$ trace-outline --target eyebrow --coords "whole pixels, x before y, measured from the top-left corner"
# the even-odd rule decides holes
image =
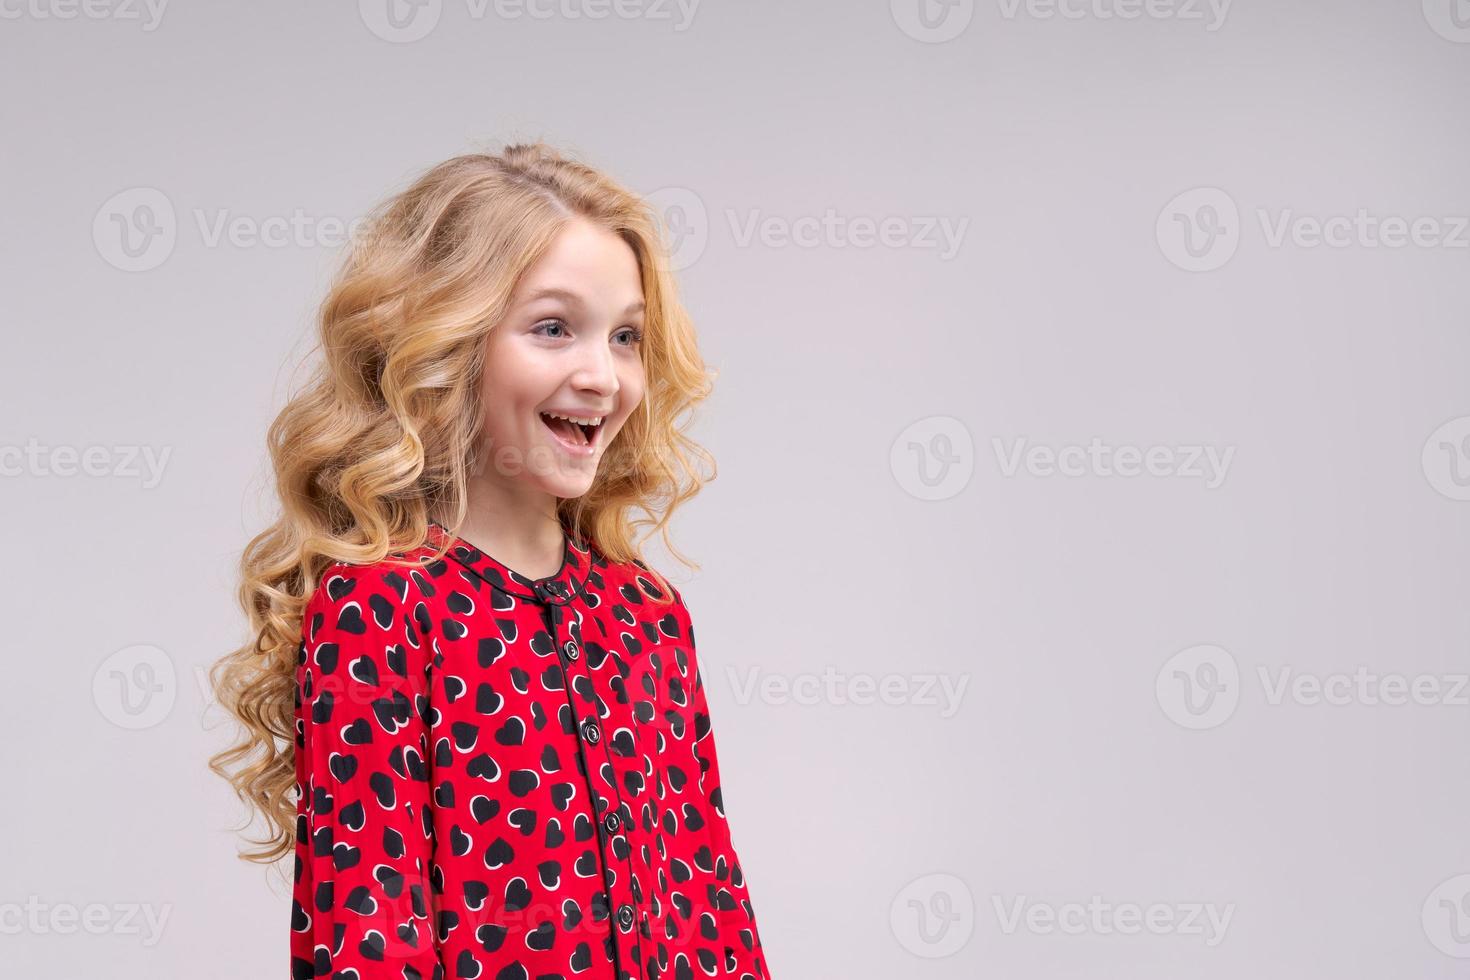
[[[524,303],[528,304],[545,298],[558,299],[580,308],[584,305],[580,297],[571,291],[557,287],[543,287],[527,297]],[[641,299],[634,302],[627,307],[622,315],[627,316],[642,312],[646,309],[646,302]]]

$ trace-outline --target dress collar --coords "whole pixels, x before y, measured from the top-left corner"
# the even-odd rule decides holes
[[[430,520],[428,526],[430,544],[437,546],[447,540],[449,556],[502,593],[542,604],[565,605],[585,594],[585,586],[592,567],[591,548],[587,542],[563,528],[564,543],[562,564],[558,571],[541,579],[531,579],[517,572],[453,533],[436,521]]]

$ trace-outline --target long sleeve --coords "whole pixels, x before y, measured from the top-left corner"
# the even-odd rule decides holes
[[[296,706],[297,842],[290,943],[292,979],[343,977],[366,980],[440,980],[444,975],[435,940],[434,897],[430,885],[434,848],[429,772],[427,655],[402,602],[393,603],[394,589],[385,589],[352,566],[333,565],[305,607],[297,670]]]
[[[693,750],[700,767],[698,787],[710,815],[704,828],[708,836],[708,852],[697,854],[695,864],[705,888],[704,900],[717,911],[724,952],[721,976],[762,980],[769,975],[748,887],[727,821],[716,744],[702,675],[697,657],[693,626],[682,598],[675,590],[676,601],[683,610],[694,682],[692,695],[694,728]]]

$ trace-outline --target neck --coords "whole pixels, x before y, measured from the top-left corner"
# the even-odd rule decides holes
[[[550,494],[482,479],[472,479],[466,488],[466,517],[456,533],[467,542],[500,562],[533,579],[553,574],[562,565],[564,537],[557,511],[557,498]]]

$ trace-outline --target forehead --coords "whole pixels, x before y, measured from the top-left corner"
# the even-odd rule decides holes
[[[516,289],[515,303],[526,303],[544,299],[621,310],[643,299],[643,293],[639,263],[631,246],[615,233],[582,220],[573,220],[564,227],[544,254],[526,271]]]

